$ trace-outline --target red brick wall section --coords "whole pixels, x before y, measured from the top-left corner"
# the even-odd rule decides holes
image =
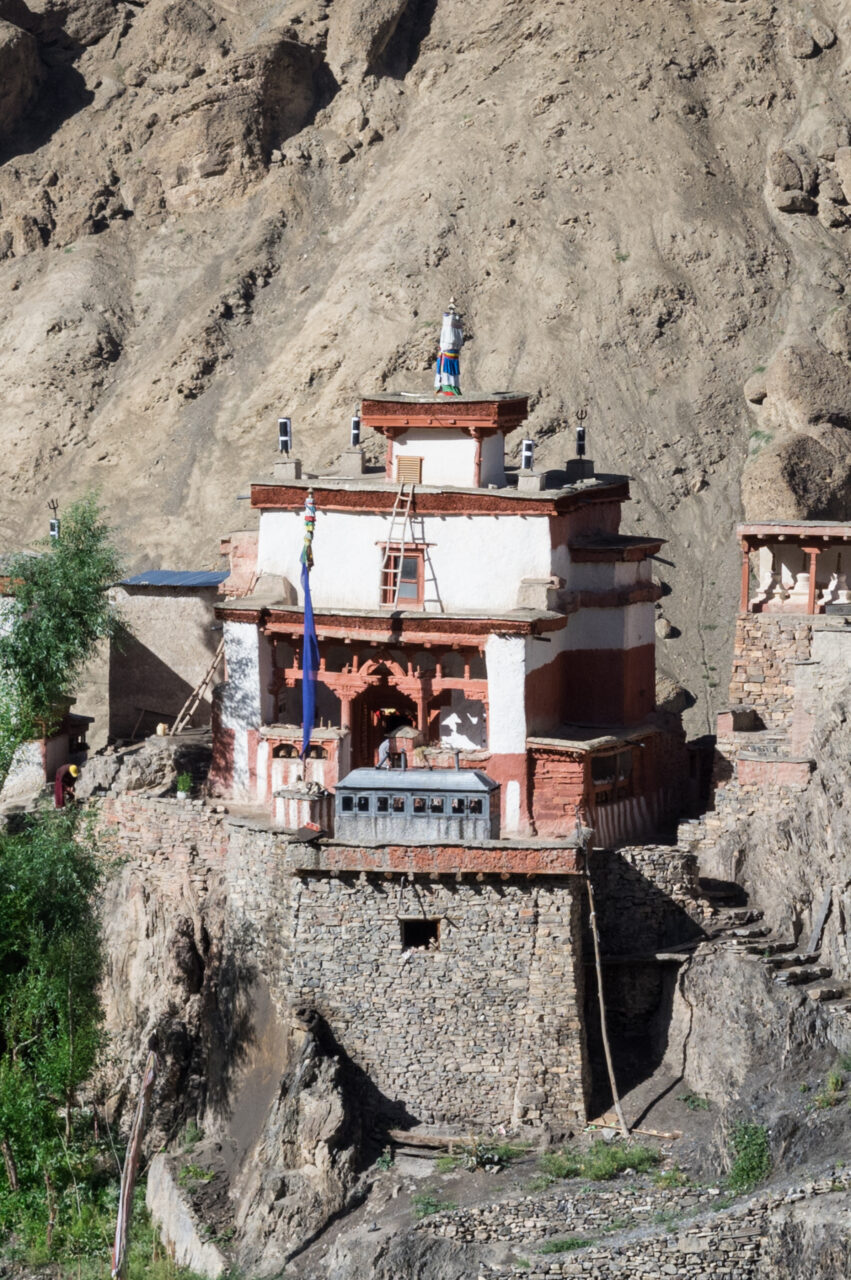
[[[653,711],[655,704],[655,646],[651,644],[625,650],[579,650],[562,652],[550,663],[529,674],[526,681],[526,701],[528,732],[540,735],[561,724],[578,723],[605,726],[638,724]]]
[[[402,846],[360,847],[328,843],[314,846],[293,844],[289,846],[287,860],[294,869],[315,872],[330,872],[391,871],[396,873],[441,874],[473,873],[523,875],[576,875],[582,870],[584,856],[578,849],[566,847],[557,848],[521,847],[481,848],[462,846]]]
[[[586,767],[582,760],[543,750],[533,750],[531,757],[532,781],[532,817],[536,833],[540,838],[549,836],[562,839],[574,830],[576,809],[587,801],[585,778]]]
[[[766,787],[805,787],[809,782],[813,766],[810,760],[761,760],[739,757],[737,764],[738,781],[743,785]]]

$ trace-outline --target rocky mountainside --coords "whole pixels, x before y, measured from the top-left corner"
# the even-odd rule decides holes
[[[424,0],[0,0],[0,483],[0,547],[26,545],[46,527],[46,501],[100,486],[133,564],[199,565],[215,562],[218,536],[247,520],[236,496],[271,464],[277,413],[290,412],[307,465],[329,465],[346,445],[346,421],[361,391],[427,387],[442,306],[453,292],[467,317],[464,386],[529,390],[539,462],[554,464],[572,452],[573,412],[587,405],[590,451],[600,464],[635,474],[632,527],[668,537],[662,667],[706,704],[725,683],[727,623],[736,602],[734,526],[744,497],[750,515],[850,515],[845,438],[851,419],[851,322],[843,301],[851,174],[847,104],[851,21],[842,0],[797,7],[756,0],[484,0],[475,6]]]

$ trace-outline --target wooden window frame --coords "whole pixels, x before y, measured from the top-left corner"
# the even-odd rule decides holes
[[[389,586],[382,582],[381,587],[382,596],[381,606],[385,608],[421,608],[424,602],[425,570],[425,549],[420,546],[411,546],[405,545],[391,551],[388,560],[388,568],[382,574],[382,579],[386,576],[394,558],[411,558],[417,560],[416,597],[404,597],[400,595],[398,600],[394,600],[395,588]],[[403,579],[404,582],[413,582],[413,579]],[[385,546],[385,556],[387,551]]]

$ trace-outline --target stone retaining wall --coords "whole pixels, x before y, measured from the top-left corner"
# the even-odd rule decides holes
[[[518,1258],[517,1264],[493,1268],[486,1273],[495,1280],[551,1280],[555,1277],[582,1277],[586,1280],[661,1280],[668,1277],[699,1277],[703,1280],[771,1280],[771,1261],[763,1265],[761,1257],[774,1214],[793,1204],[811,1198],[851,1189],[851,1171],[838,1166],[821,1178],[784,1190],[774,1190],[753,1196],[728,1209],[706,1213],[721,1194],[719,1189],[638,1187],[618,1184],[592,1191],[566,1182],[559,1193],[435,1215],[422,1222],[417,1230],[461,1241],[511,1241]],[[539,1252],[546,1239],[581,1238],[587,1234],[589,1245],[561,1254]],[[595,1239],[617,1219],[627,1237],[609,1246]]]
[[[602,949],[605,955],[649,954],[691,939],[699,934],[702,911],[699,896],[697,859],[693,853],[675,846],[647,845],[608,850],[594,850],[589,861]]]
[[[98,802],[99,820],[116,852],[133,866],[139,883],[155,885],[162,912],[186,913],[187,897],[203,903],[214,885],[224,904],[223,952],[260,971],[283,1018],[293,1006],[310,1006],[320,1014],[343,1050],[386,1100],[420,1121],[496,1124],[524,1121],[564,1131],[584,1120],[588,1082],[582,1018],[581,911],[583,880],[576,874],[563,876],[455,875],[291,869],[286,837],[192,801],[126,795]],[[403,947],[401,919],[437,921],[437,949]]]

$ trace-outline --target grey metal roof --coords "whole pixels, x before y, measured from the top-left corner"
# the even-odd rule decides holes
[[[229,575],[229,571],[187,571],[149,570],[121,580],[119,585],[163,587],[214,587],[220,585]]]
[[[366,789],[382,791],[426,792],[431,791],[451,792],[492,791],[499,785],[479,770],[463,769],[394,769],[360,768],[352,771],[337,783],[337,789]]]

